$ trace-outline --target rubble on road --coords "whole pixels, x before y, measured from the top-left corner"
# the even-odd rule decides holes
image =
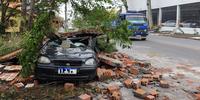
[[[91,96],[87,94],[83,94],[78,97],[79,99],[80,100],[92,100]]]
[[[6,82],[12,81],[18,76],[20,71],[21,71],[22,67],[21,65],[0,65],[1,69],[0,67],[1,74],[0,72],[0,80],[3,81],[8,81]]]
[[[67,92],[72,92],[75,88],[74,84],[72,83],[65,83],[64,86],[64,90]]]
[[[116,59],[110,58],[112,57],[106,57],[108,56],[104,55],[99,54],[98,57],[101,62],[109,65],[113,67],[122,67],[122,62]]]
[[[109,100],[107,99],[114,100],[124,100],[124,96],[128,95],[132,95],[134,100],[134,98],[139,98],[145,100],[167,100],[171,99],[169,95],[163,94],[166,92],[172,91],[173,85],[170,80],[166,79],[164,74],[162,73],[166,71],[171,71],[166,68],[162,69],[154,68],[149,62],[141,61],[136,60],[129,57],[128,55],[116,52],[114,53],[108,54],[104,53],[100,53],[98,56],[101,63],[101,64],[102,65],[97,68],[97,76],[98,80],[91,83],[88,84],[90,84],[92,88],[90,92],[86,92],[81,95],[80,94],[76,95],[76,99],[83,100],[92,100],[93,98],[99,100]],[[19,91],[19,90],[27,88],[27,89],[35,87],[39,86],[38,85],[38,81],[34,80],[34,76],[31,76],[27,78],[23,78],[19,76],[18,76],[20,71],[22,67],[19,65],[9,65],[11,66],[4,65],[0,65],[0,80],[3,81],[9,81],[9,85],[14,87],[15,90]],[[75,84],[71,83],[65,83],[64,86],[62,84],[62,88],[65,92],[63,93],[72,93],[80,87],[75,88]],[[192,94],[194,98],[198,98],[196,99],[199,100],[200,86],[196,86],[196,90],[199,91],[194,93],[196,94]],[[174,74],[176,77],[181,79],[185,76],[182,74]],[[1,83],[0,85],[0,91],[8,88],[10,87],[1,87]],[[93,90],[96,92],[91,92]],[[179,84],[178,82],[175,84]]]

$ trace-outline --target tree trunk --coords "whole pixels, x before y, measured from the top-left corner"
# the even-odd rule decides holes
[[[30,10],[28,22],[28,29],[30,30],[31,29],[33,25],[33,21],[34,15],[33,16],[34,12],[35,0],[31,0],[30,5]]]
[[[9,4],[9,2],[8,1],[4,2],[4,0],[0,0],[1,2],[1,8],[2,6],[1,11],[1,23],[3,27],[2,26],[1,32],[4,33],[5,33],[5,29],[7,24],[6,19],[6,14]]]
[[[22,0],[22,7],[21,5],[22,10],[21,15],[23,19],[21,20],[20,31],[22,32],[26,30],[27,22],[26,23],[27,17],[26,19],[27,13],[26,15],[27,11],[27,0]]]
[[[152,29],[153,27],[152,13],[151,0],[147,0],[147,6],[148,18],[149,28]]]

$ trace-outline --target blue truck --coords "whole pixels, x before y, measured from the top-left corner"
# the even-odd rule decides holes
[[[148,24],[147,19],[145,15],[145,14],[135,12],[127,11],[127,13],[123,13],[119,15],[121,21],[122,20],[126,20],[132,24],[128,26],[128,29],[134,30],[133,31],[132,37],[131,35],[129,38],[132,39],[147,40],[146,39],[148,35]]]

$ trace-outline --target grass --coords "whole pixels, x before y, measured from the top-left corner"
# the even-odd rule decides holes
[[[21,47],[22,35],[17,34],[13,33],[9,33],[11,34],[1,35],[0,38],[0,56],[4,55],[20,48]]]
[[[97,94],[94,88],[95,87],[88,86],[90,85],[80,84],[76,85],[74,90],[72,91],[66,92],[64,89],[63,84],[59,83],[55,83],[51,84],[41,84],[37,87],[36,87],[29,89],[22,89],[18,91],[17,91],[12,87],[1,93],[0,91],[0,100],[11,100],[15,98],[15,99],[20,100],[28,99],[29,100],[77,100],[77,97],[82,94],[87,93]]]

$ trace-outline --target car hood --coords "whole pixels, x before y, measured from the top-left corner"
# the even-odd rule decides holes
[[[54,48],[46,49],[46,55],[51,59],[82,59],[86,58],[84,59],[90,58],[95,56],[95,53],[92,49],[88,48],[68,48],[56,47],[52,47]]]

